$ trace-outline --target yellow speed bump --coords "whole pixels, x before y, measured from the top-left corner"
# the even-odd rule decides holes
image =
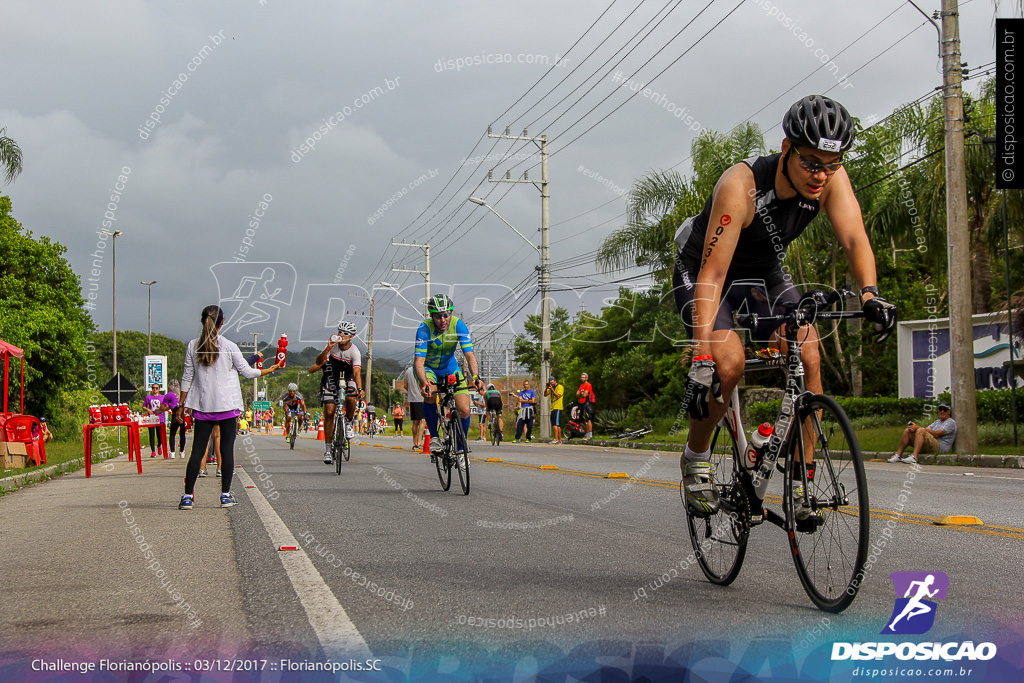
[[[405,450],[405,447],[401,446],[391,446],[393,447],[389,447],[393,450]]]
[[[983,525],[983,522],[978,517],[969,515],[947,515],[940,518],[933,523],[936,525]]]
[[[629,479],[629,474],[624,472],[612,472],[605,475],[605,478],[612,479]]]
[[[485,462],[503,462],[502,458],[497,458],[491,457],[493,458],[487,458],[486,457]]]
[[[541,465],[538,469],[545,470],[559,470],[558,466],[554,465]]]
[[[382,448],[384,447],[383,444],[373,444],[373,447],[377,447]]]

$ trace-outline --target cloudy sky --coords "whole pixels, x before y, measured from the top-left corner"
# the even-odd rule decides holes
[[[378,282],[392,282],[413,305],[423,296],[424,276],[391,269],[424,270],[424,248],[392,246],[392,242],[430,244],[431,290],[450,292],[479,335],[510,314],[536,311],[537,251],[486,208],[464,201],[479,195],[535,244],[539,243],[540,193],[532,184],[489,183],[486,175],[540,178],[535,144],[487,138],[487,130],[549,136],[552,282],[560,306],[597,310],[610,287],[581,290],[637,273],[598,274],[592,254],[603,238],[624,223],[624,192],[647,171],[673,167],[688,173],[690,144],[701,127],[723,132],[748,119],[761,125],[771,146],[779,146],[781,114],[797,98],[816,91],[837,98],[862,120],[884,117],[898,106],[927,94],[940,83],[936,31],[910,3],[893,0],[842,3],[789,0],[698,1],[560,0],[391,2],[6,0],[0,6],[0,125],[24,150],[25,173],[1,190],[13,199],[15,216],[27,229],[65,244],[101,331],[111,327],[112,240],[100,230],[123,231],[116,240],[118,329],[146,330],[146,281],[153,281],[153,331],[184,339],[196,336],[201,307],[223,300],[235,339],[286,332],[297,347],[319,342],[336,319],[368,311],[362,292],[374,291],[376,354],[409,358],[413,307]],[[960,3],[964,59],[975,69],[993,62],[993,16],[1013,16],[1016,4],[974,0]]]

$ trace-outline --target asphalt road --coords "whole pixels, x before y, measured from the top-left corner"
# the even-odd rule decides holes
[[[893,571],[941,571],[949,575],[950,589],[927,640],[991,640],[1019,657],[1022,605],[1018,584],[1024,555],[1023,471],[868,463],[873,541],[886,541],[873,555],[865,584],[850,609],[836,616],[817,611],[799,584],[784,532],[768,524],[754,528],[742,573],[731,587],[712,586],[693,562],[678,490],[678,454],[593,447],[473,442],[472,493],[463,497],[455,472],[450,492],[442,492],[429,457],[411,451],[409,439],[380,438],[355,448],[340,477],[322,462],[322,442],[303,438],[291,452],[280,436],[253,436],[236,442],[238,506],[225,511],[214,506],[217,479],[201,480],[196,510],[175,511],[183,462],[146,459],[142,478],[121,462],[85,481],[80,472],[0,499],[0,516],[22,520],[1,537],[0,576],[20,577],[8,583],[2,658],[18,671],[32,654],[74,651],[86,657],[267,658],[261,680],[278,680],[282,657],[298,661],[366,661],[385,670],[384,679],[442,676],[463,680],[491,672],[501,678],[555,671],[589,671],[602,666],[672,667],[684,663],[719,672],[792,670],[827,677],[832,642],[877,640],[894,607]],[[125,530],[120,502],[126,500],[205,625],[190,625],[145,568]],[[943,515],[977,515],[983,526],[938,526]],[[628,473],[631,479],[605,478],[611,472]]]

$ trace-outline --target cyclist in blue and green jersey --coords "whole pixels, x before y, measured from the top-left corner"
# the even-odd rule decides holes
[[[484,387],[478,376],[478,366],[468,328],[463,320],[453,315],[454,303],[446,294],[438,294],[431,297],[426,306],[431,317],[421,323],[416,334],[414,361],[414,371],[421,386],[424,398],[424,415],[431,437],[436,439],[438,418],[437,409],[433,394],[438,379],[454,373],[458,378],[458,389],[455,396],[456,407],[462,421],[464,433],[468,434],[470,425],[470,413],[471,405],[468,385],[455,357],[456,349],[460,347],[466,359],[473,386],[479,391]]]

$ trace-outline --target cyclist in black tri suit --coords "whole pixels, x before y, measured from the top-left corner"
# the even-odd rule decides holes
[[[304,415],[306,411],[306,405],[303,397],[301,393],[297,391],[299,387],[294,383],[288,384],[286,393],[282,395],[278,403],[283,406],[285,418],[284,423],[284,435],[286,442],[288,439],[292,412],[297,412]]]
[[[775,305],[800,301],[800,293],[783,263],[787,245],[800,235],[821,208],[825,210],[861,290],[862,308],[882,341],[895,328],[897,308],[879,295],[874,256],[849,177],[842,165],[843,154],[851,148],[855,135],[854,124],[845,107],[829,98],[815,94],[802,99],[792,106],[783,119],[784,138],[780,153],[741,162],[725,170],[700,214],[684,222],[675,236],[679,249],[673,275],[674,296],[683,321],[696,346],[683,401],[691,417],[687,446],[680,462],[687,506],[700,515],[717,511],[719,495],[713,484],[713,468],[709,460],[711,434],[728,407],[723,397],[730,396],[744,369],[745,352],[732,320],[733,312],[770,313]],[[822,393],[817,331],[811,325],[800,331],[807,390]],[[770,324],[751,331],[752,340],[784,345]],[[808,478],[813,478],[813,465],[807,462]]]

